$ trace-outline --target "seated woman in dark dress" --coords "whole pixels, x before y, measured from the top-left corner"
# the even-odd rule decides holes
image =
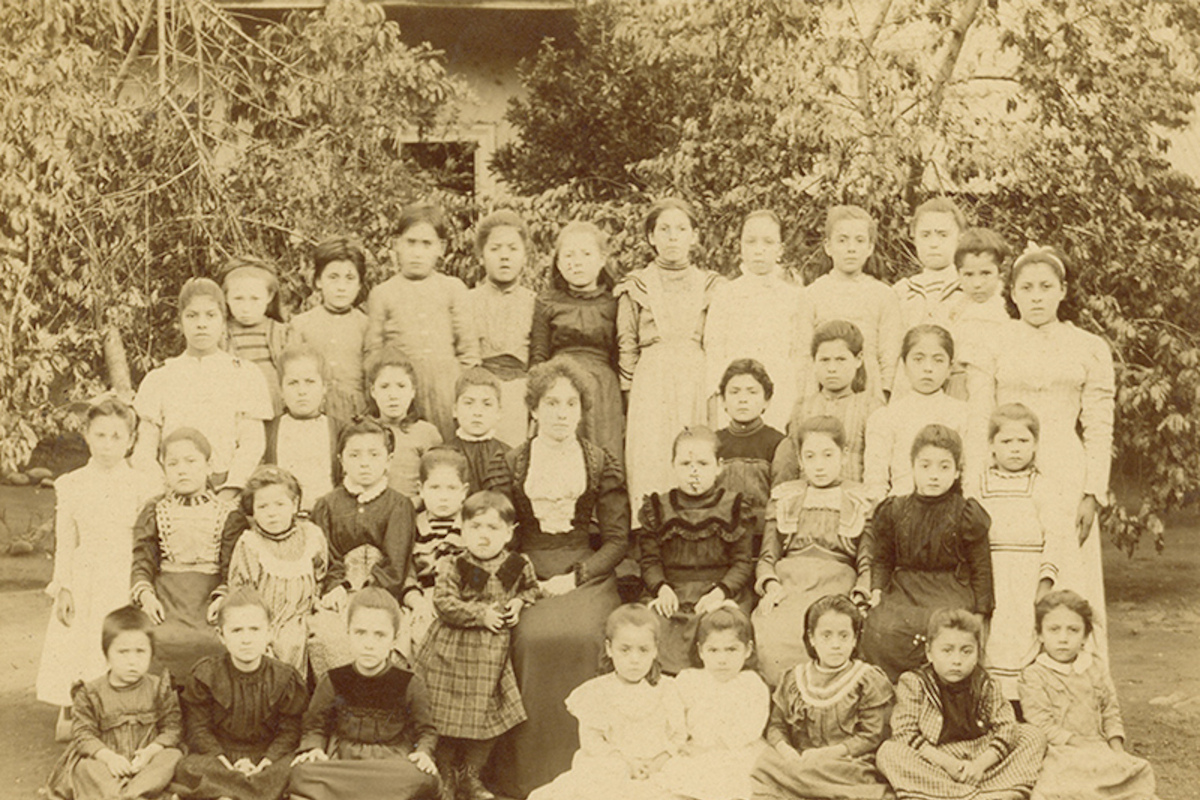
[[[526,401],[536,424],[536,436],[509,454],[518,523],[514,546],[533,561],[544,596],[522,614],[513,636],[512,660],[528,720],[503,737],[493,756],[495,787],[507,796],[522,797],[567,770],[579,745],[576,722],[567,711],[563,701],[572,690],[597,674],[603,650],[603,626],[608,614],[621,603],[613,570],[627,552],[631,510],[623,473],[613,456],[579,435],[579,424],[587,405],[586,379],[573,362],[555,358],[530,370]]]

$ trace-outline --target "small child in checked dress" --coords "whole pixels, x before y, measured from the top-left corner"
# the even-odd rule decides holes
[[[462,508],[462,536],[465,553],[444,556],[438,563],[433,602],[437,616],[417,654],[416,665],[429,688],[434,723],[442,737],[441,765],[444,778],[458,785],[458,796],[467,800],[494,800],[479,777],[497,738],[526,719],[510,658],[511,631],[523,608],[536,600],[539,586],[531,561],[505,547],[513,536],[516,514],[510,501],[501,493],[486,491],[469,496]]]

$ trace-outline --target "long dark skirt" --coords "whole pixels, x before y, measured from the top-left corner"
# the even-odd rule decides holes
[[[277,800],[283,796],[289,778],[291,754],[252,776],[247,776],[240,772],[228,769],[215,755],[191,754],[183,758],[176,767],[174,779],[170,787],[171,791],[184,797],[206,800],[226,797],[241,800]],[[226,753],[227,758],[232,764],[243,756],[236,754]],[[246,756],[256,763],[262,759]]]
[[[603,648],[603,626],[609,614],[621,604],[614,576],[581,586],[562,596],[542,599],[522,613],[512,639],[512,660],[519,690],[529,719],[501,737],[492,756],[493,789],[506,796],[522,798],[570,768],[573,756],[579,746],[578,723],[566,710],[565,699],[577,686],[598,675]],[[540,578],[563,573],[584,554],[576,550],[529,551]]]
[[[362,760],[335,760],[305,763],[292,768],[289,789],[290,797],[306,800],[413,800],[438,798],[439,778],[423,773],[405,757]]]
[[[659,617],[660,623],[658,661],[663,671],[675,676],[683,669],[702,666],[695,648],[695,637],[700,616],[692,609],[696,603],[713,584],[713,580],[706,579],[701,581],[680,582],[674,586],[681,607],[672,617]],[[747,616],[752,612],[752,594],[748,586],[734,600]],[[649,603],[653,598],[647,596],[643,601]]]
[[[155,583],[155,591],[164,608],[164,622],[155,628],[155,661],[169,672],[172,680],[180,684],[190,675],[193,665],[199,660],[211,655],[222,655],[224,651],[213,626],[208,624],[206,616],[210,595],[220,582],[218,576],[194,572],[164,572],[159,575]]]
[[[865,660],[882,668],[894,684],[901,673],[918,668],[925,662],[924,641],[929,619],[933,611],[943,608],[975,609],[975,602],[973,590],[959,582],[951,572],[930,572],[899,570],[893,576],[891,585],[885,589],[880,603],[868,614],[863,630],[861,651]]]

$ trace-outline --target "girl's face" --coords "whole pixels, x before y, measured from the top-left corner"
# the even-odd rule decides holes
[[[302,419],[318,416],[325,393],[325,384],[317,362],[311,358],[300,358],[289,361],[281,377],[281,396],[287,410],[295,417]]]
[[[992,454],[996,463],[1001,469],[1011,472],[1016,472],[1024,469],[1032,463],[1036,452],[1037,440],[1026,425],[1017,421],[1005,421],[998,428],[992,440]]]
[[[978,662],[979,654],[979,645],[974,633],[953,628],[942,628],[933,639],[925,645],[926,656],[937,675],[946,683],[953,684],[962,681],[972,673]]]
[[[834,225],[825,243],[825,252],[832,259],[834,271],[851,276],[860,274],[873,251],[874,244],[872,240],[869,220],[846,219],[838,222]]]
[[[579,291],[592,291],[598,287],[598,278],[604,266],[606,256],[593,235],[583,230],[562,236],[556,260],[557,268],[568,286]]]
[[[482,249],[482,261],[488,279],[497,286],[508,287],[517,281],[526,263],[527,255],[525,242],[517,228],[506,226],[500,226],[491,230]]]
[[[720,470],[717,456],[711,442],[697,439],[688,439],[679,444],[673,463],[677,486],[686,494],[693,496],[699,496],[710,490],[715,485]]]
[[[834,611],[827,611],[818,618],[809,636],[809,640],[817,654],[817,661],[823,667],[829,669],[838,669],[845,665],[852,657],[857,641],[852,620],[848,615]]]
[[[397,632],[392,616],[384,609],[361,607],[356,609],[348,622],[350,649],[357,670],[362,674],[368,676],[379,674],[387,667],[390,654]]]
[[[699,655],[705,670],[713,676],[718,682],[723,683],[735,678],[743,669],[752,652],[752,645],[739,637],[737,632],[731,629],[712,631],[698,647]]]
[[[1012,286],[1012,298],[1019,311],[1020,319],[1036,328],[1057,320],[1058,309],[1066,294],[1065,286],[1055,270],[1050,264],[1036,262],[1023,267],[1017,275]]]
[[[1060,663],[1072,663],[1081,654],[1086,636],[1086,625],[1082,616],[1065,606],[1059,606],[1050,610],[1043,618],[1039,635],[1042,648],[1051,658]]]
[[[219,638],[228,652],[235,667],[241,671],[250,672],[256,670],[266,654],[271,641],[271,627],[266,611],[261,607],[254,604],[230,609],[222,613],[223,620],[218,629]]]
[[[764,388],[753,375],[739,374],[730,379],[726,385],[723,397],[725,410],[734,421],[745,424],[753,422],[761,418],[769,403],[765,396]]]
[[[924,212],[913,224],[913,234],[918,259],[925,270],[937,271],[951,267],[958,242],[960,231],[955,215],[950,212]]]
[[[904,363],[906,374],[913,389],[921,394],[932,394],[942,390],[950,374],[951,368],[951,359],[936,337],[928,334],[919,338],[905,358]]]
[[[697,241],[697,234],[688,215],[679,209],[668,208],[658,216],[648,238],[662,263],[675,268],[682,268],[688,264],[691,250]]]
[[[116,416],[106,415],[96,417],[88,423],[84,436],[88,446],[91,460],[103,467],[109,468],[121,463],[127,456],[132,439],[132,433],[125,420]]]
[[[410,279],[422,279],[428,277],[434,271],[439,260],[444,253],[446,244],[440,237],[432,224],[425,222],[419,222],[392,239],[392,249],[402,275]]]
[[[405,368],[398,366],[386,366],[379,370],[371,386],[371,396],[378,408],[384,422],[394,423],[404,419],[408,415],[415,397],[415,389],[413,378]]]
[[[225,311],[214,297],[200,295],[193,298],[180,314],[181,327],[187,346],[188,354],[195,356],[204,356],[216,352],[225,329]]]
[[[538,436],[547,436],[551,441],[564,442],[576,436],[582,416],[582,403],[579,393],[567,378],[558,378],[541,397],[532,415],[537,423]]]
[[[502,553],[505,546],[511,539],[513,534],[513,526],[503,520],[499,512],[494,509],[489,509],[463,522],[462,533],[465,549],[474,556],[483,561],[494,559]]]
[[[814,432],[806,435],[800,449],[800,464],[802,472],[807,482],[819,488],[832,486],[841,476],[846,451],[828,434],[821,432]]]
[[[456,468],[449,465],[437,466],[430,471],[425,480],[420,483],[419,494],[426,510],[431,517],[438,519],[449,519],[455,517],[461,510],[468,493],[468,487]]]
[[[938,497],[946,493],[953,485],[960,475],[960,470],[953,454],[949,450],[933,445],[927,445],[918,451],[913,461],[913,479],[917,493],[927,497]]]
[[[266,280],[251,274],[232,276],[226,280],[224,287],[230,314],[235,321],[244,326],[252,326],[262,322],[266,317],[267,308],[273,294]]]
[[[606,640],[605,647],[606,653],[613,663],[615,672],[620,679],[627,683],[637,683],[644,679],[649,673],[657,655],[657,644],[656,631],[653,627],[627,624],[617,629],[611,638]]]
[[[346,440],[340,457],[344,471],[353,483],[361,487],[371,487],[378,483],[386,475],[391,459],[391,454],[387,452],[386,441],[382,434],[364,433],[351,436]]]
[[[287,531],[292,525],[299,506],[299,499],[292,495],[288,487],[281,484],[272,484],[259,489],[255,492],[252,505],[253,519],[264,532],[271,534],[278,534]]]
[[[475,437],[483,437],[493,433],[500,418],[500,400],[494,387],[480,385],[467,385],[455,401],[455,417],[458,424],[466,434]]]
[[[360,294],[362,282],[354,262],[342,260],[327,263],[318,278],[316,278],[315,285],[321,295],[323,305],[328,309],[336,312],[345,311],[351,307]]]
[[[782,252],[782,240],[779,226],[769,217],[755,217],[744,224],[741,235],[741,253],[742,269],[750,274],[761,275],[771,274],[777,269]]]
[[[989,300],[999,292],[1001,284],[999,266],[991,253],[968,253],[963,256],[959,270],[960,282],[966,294],[974,303],[983,303]]]
[[[163,455],[162,464],[167,484],[174,493],[181,495],[192,495],[205,489],[210,471],[208,460],[193,441],[179,440],[168,445]]]
[[[842,392],[852,386],[854,378],[862,364],[861,354],[855,355],[843,340],[838,339],[825,342],[818,346],[814,361],[817,380],[822,390],[832,393]]]
[[[153,652],[153,647],[149,636],[146,632],[137,630],[127,630],[119,633],[113,638],[105,655],[109,673],[109,683],[118,688],[135,684],[148,672]]]

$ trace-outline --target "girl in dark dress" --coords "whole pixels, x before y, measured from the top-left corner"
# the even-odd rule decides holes
[[[624,417],[617,368],[616,318],[617,301],[612,292],[613,281],[605,265],[607,257],[607,235],[592,223],[577,221],[567,224],[560,233],[556,247],[549,287],[536,298],[530,344],[530,362],[536,365],[559,355],[572,359],[582,369],[591,403],[584,415],[583,434],[622,463],[624,454]]]
[[[964,609],[989,618],[995,605],[988,534],[991,520],[976,500],[963,498],[961,487],[962,442],[957,433],[942,425],[925,426],[911,445],[915,494],[887,499],[877,508],[872,521],[874,548],[871,571],[871,609],[863,633],[864,659],[883,668],[893,683],[902,672],[920,668],[925,656],[924,637],[931,613],[939,608]]]
[[[509,454],[517,519],[515,548],[533,562],[544,596],[522,614],[513,636],[512,659],[519,690],[529,719],[503,737],[495,750],[493,786],[509,797],[522,797],[568,769],[579,744],[577,723],[563,705],[568,693],[598,673],[603,647],[603,627],[609,613],[621,604],[613,569],[627,553],[630,512],[623,472],[614,455],[578,435],[580,421],[588,406],[587,380],[574,361],[560,358],[535,367],[530,373],[527,402],[538,428],[535,437]]]

